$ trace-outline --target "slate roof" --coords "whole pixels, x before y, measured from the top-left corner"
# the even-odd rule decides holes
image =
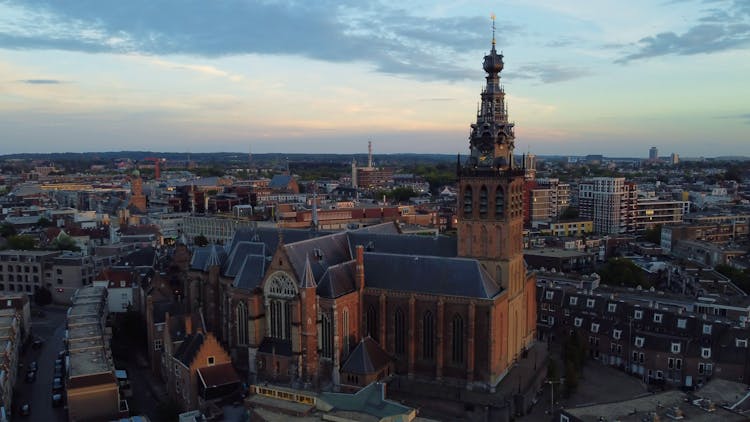
[[[361,340],[352,352],[342,367],[341,372],[357,374],[372,374],[381,371],[391,360],[387,353],[380,347],[378,343],[369,336]]]
[[[116,266],[142,267],[153,267],[156,263],[156,252],[153,247],[149,246],[132,252],[122,259]]]
[[[360,228],[355,231],[357,233],[385,234],[391,234],[393,235],[400,234],[400,231],[396,222],[386,222],[382,223],[373,225]]]
[[[260,283],[264,276],[267,262],[266,258],[264,256],[256,255],[249,255],[244,258],[242,265],[236,275],[233,282],[233,287],[248,290],[252,290],[260,285]]]
[[[298,280],[301,280],[304,273],[305,260],[309,257],[311,261],[311,268],[316,281],[320,279],[329,266],[338,264],[352,259],[350,251],[349,244],[346,232],[341,232],[326,236],[323,236],[294,243],[283,245],[297,276]]]
[[[415,254],[431,256],[453,257],[457,257],[457,243],[456,238],[445,236],[428,236],[391,234],[364,232],[357,230],[348,233],[352,250],[351,253],[353,257],[355,253],[354,250],[357,245],[362,245],[366,252],[376,252],[398,254]]]
[[[268,337],[265,337],[259,346],[258,351],[259,353],[273,354],[287,356],[292,356],[292,346],[290,340],[285,340]]]
[[[240,379],[233,367],[231,363],[225,363],[211,366],[203,367],[197,370],[200,380],[205,388],[209,388],[239,383]]]
[[[269,188],[274,189],[280,189],[288,187],[292,180],[292,177],[289,175],[274,175],[268,185]]]
[[[364,253],[365,280],[368,287],[400,291],[422,292],[430,294],[459,296],[489,299],[500,293],[502,289],[482,267],[480,263],[474,259],[438,257],[376,253]]]
[[[173,315],[177,310],[177,305],[170,301],[161,301],[153,303],[153,323],[164,323],[165,321],[166,313],[168,312]]]
[[[258,242],[242,241],[235,245],[231,248],[231,252],[225,262],[224,262],[222,274],[226,277],[233,278],[238,274],[247,256],[259,256],[265,258],[265,244]]]
[[[223,248],[215,245],[208,245],[210,246],[200,247],[195,249],[191,258],[190,267],[191,270],[207,271],[211,265],[221,265],[226,260],[227,254]]]
[[[230,244],[233,250],[239,242],[246,241],[265,244],[266,255],[270,256],[274,255],[278,247],[279,241],[279,232],[281,232],[285,244],[289,244],[294,243],[315,237],[330,234],[330,232],[313,231],[302,229],[283,229],[279,230],[275,228],[265,227],[244,227],[236,230]]]
[[[199,332],[194,334],[188,335],[180,345],[174,354],[174,357],[182,362],[185,366],[190,367],[192,363],[203,344],[205,338],[203,333]]]
[[[349,293],[355,291],[356,287],[355,281],[356,269],[356,260],[351,260],[344,263],[329,267],[318,282],[316,291],[317,295],[326,298],[336,298]]]

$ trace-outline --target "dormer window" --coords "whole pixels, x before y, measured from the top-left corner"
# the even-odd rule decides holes
[[[552,300],[554,297],[554,292],[552,291],[547,291],[545,296],[547,300]]]
[[[587,299],[587,303],[586,304],[587,308],[593,308],[595,304],[595,300],[593,299]]]
[[[675,354],[679,354],[681,350],[681,344],[679,343],[671,343],[671,353]]]
[[[634,319],[639,320],[641,320],[643,316],[643,311],[641,310],[635,310],[634,313]]]
[[[736,339],[736,347],[741,348],[747,348],[748,346],[748,339]]]
[[[709,359],[711,356],[711,349],[709,348],[702,347],[701,350],[701,357],[705,359]]]
[[[659,313],[657,313],[653,315],[653,321],[656,323],[661,323],[663,315]]]
[[[582,318],[578,318],[577,316],[574,320],[574,326],[577,327],[581,327],[582,325]]]
[[[704,324],[703,327],[703,334],[708,334],[709,336],[712,332],[712,325],[708,324]]]
[[[616,312],[617,306],[615,303],[609,303],[608,306],[608,312],[612,313]]]
[[[577,305],[577,300],[578,298],[574,296],[572,296],[569,301],[570,305],[574,305],[573,306]]]
[[[643,337],[637,336],[635,339],[635,346],[640,348],[644,346],[645,340],[645,338]]]
[[[616,329],[614,330],[613,331],[613,337],[615,340],[619,340],[621,338],[622,330]]]
[[[685,329],[686,327],[687,320],[685,319],[678,319],[677,322],[677,327],[681,329]]]
[[[596,333],[598,333],[600,325],[597,323],[592,323],[591,326],[591,332]]]

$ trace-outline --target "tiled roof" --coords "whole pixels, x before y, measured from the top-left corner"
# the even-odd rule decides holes
[[[267,261],[265,257],[258,255],[248,255],[245,258],[240,269],[234,279],[233,283],[233,287],[246,290],[252,290],[260,285],[265,273],[265,269]]]
[[[495,297],[502,289],[482,267],[478,261],[472,259],[374,253],[364,253],[365,282],[367,287],[371,287],[391,290],[417,292],[440,295],[448,295],[481,298],[487,299]]]
[[[352,352],[342,367],[341,372],[357,374],[373,374],[382,370],[391,360],[387,353],[383,350],[375,340],[368,336],[363,338]]]
[[[432,236],[406,235],[375,233],[363,232],[358,230],[348,232],[349,239],[352,250],[352,255],[354,254],[353,249],[358,245],[362,245],[366,252],[376,252],[398,254],[416,254],[430,256],[457,257],[457,245],[456,238],[445,236]]]
[[[344,263],[329,267],[318,282],[316,293],[320,296],[326,298],[336,298],[356,290],[355,279],[356,261],[352,260]]]
[[[201,382],[205,388],[209,388],[239,383],[240,379],[233,367],[231,363],[227,363],[199,368],[197,371]]]

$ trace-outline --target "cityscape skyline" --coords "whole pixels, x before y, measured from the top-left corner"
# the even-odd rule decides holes
[[[364,5],[331,2],[297,5],[276,2],[257,4],[235,1],[192,4],[165,2],[157,9],[147,2],[133,1],[114,8],[95,2],[58,3],[38,1],[0,3],[0,90],[7,100],[0,104],[0,154],[73,151],[148,150],[205,152],[216,151],[362,153],[371,139],[377,153],[466,153],[469,124],[479,90],[477,56],[490,49],[489,3],[421,2],[406,6],[391,2]],[[498,48],[504,52],[506,67],[501,83],[507,83],[510,118],[517,123],[518,151],[544,155],[646,156],[649,147],[657,145],[662,155],[701,156],[750,155],[750,113],[743,101],[743,77],[750,69],[750,5],[741,1],[709,1],[635,2],[625,9],[615,2],[506,2],[496,7]]]

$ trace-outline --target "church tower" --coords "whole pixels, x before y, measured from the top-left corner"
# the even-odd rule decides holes
[[[458,255],[479,259],[490,274],[500,281],[504,288],[514,291],[521,286],[525,273],[522,262],[523,192],[524,170],[516,166],[514,159],[514,124],[509,121],[504,89],[500,84],[500,73],[504,67],[503,56],[496,51],[493,21],[493,37],[491,51],[484,58],[483,69],[487,72],[486,85],[481,94],[481,104],[478,111],[476,123],[471,125],[470,144],[470,154],[466,162],[457,164],[460,190],[458,212]]]
[[[479,260],[490,275],[496,279],[506,291],[508,302],[507,328],[509,360],[513,359],[523,345],[526,334],[526,291],[527,280],[522,249],[524,170],[514,163],[514,124],[509,121],[504,89],[500,82],[500,73],[504,68],[503,55],[496,52],[493,17],[493,35],[491,51],[484,58],[483,67],[487,74],[485,87],[482,92],[476,123],[472,124],[469,141],[470,155],[463,163],[459,160],[457,168],[460,191],[458,199],[458,255]]]

